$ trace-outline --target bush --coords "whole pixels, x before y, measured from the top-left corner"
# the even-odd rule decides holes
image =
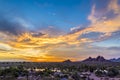
[[[108,76],[110,77],[114,77],[118,75],[119,73],[119,71],[118,70],[114,68],[110,68],[109,70],[108,68]]]
[[[95,73],[95,75],[101,77],[103,74],[104,73],[100,70],[97,70]]]

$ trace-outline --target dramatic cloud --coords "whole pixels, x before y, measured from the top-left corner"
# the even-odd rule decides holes
[[[73,60],[80,60],[89,56],[89,54],[93,56],[96,56],[100,54],[106,55],[108,54],[113,56],[113,52],[116,55],[118,55],[119,47],[109,47],[111,48],[104,47],[100,47],[93,45],[93,43],[99,41],[99,42],[102,41],[109,39],[116,35],[119,35],[120,27],[120,7],[117,1],[118,0],[111,0],[108,5],[105,9],[106,11],[98,14],[98,11],[100,10],[96,9],[96,6],[98,5],[93,5],[90,15],[88,15],[88,19],[91,23],[86,27],[87,26],[83,27],[80,26],[71,28],[70,30],[72,30],[70,32],[65,34],[64,31],[62,31],[53,27],[54,26],[49,26],[46,28],[41,29],[37,28],[37,30],[33,30],[29,29],[34,27],[33,25],[20,18],[17,18],[16,21],[12,20],[2,19],[0,19],[0,54],[1,52],[0,57],[1,59],[1,54],[6,60],[7,58],[11,59],[15,58],[16,59],[20,59],[34,61],[61,61],[67,58],[69,58]],[[3,54],[7,54],[9,56],[3,56]],[[112,15],[112,17],[109,17],[108,14]]]
[[[97,39],[100,40],[98,39],[103,40],[113,35],[111,34],[118,31],[120,31],[120,26],[119,22],[120,18],[120,7],[117,2],[117,0],[113,1],[114,0],[111,0],[107,8],[107,12],[103,13],[105,12],[101,13],[101,16],[97,15],[96,8],[96,7],[94,4],[91,11],[91,13],[88,17],[88,20],[92,21],[91,22],[91,24],[86,28],[82,30],[80,30],[73,34],[76,34],[78,37],[78,35],[87,34],[92,32],[96,32],[97,34],[97,32],[102,33],[104,34],[100,35],[100,38]],[[112,15],[113,15],[115,16],[111,18],[107,17],[108,12],[109,13]],[[111,13],[112,12],[114,13]]]
[[[120,14],[120,7],[118,3],[118,0],[111,0],[109,5],[108,6],[108,11],[112,11],[111,10],[116,14]]]
[[[0,43],[0,50],[2,50],[7,51],[12,50],[12,46],[11,48],[10,46],[6,44]]]
[[[10,34],[17,35],[22,33],[27,30],[26,29],[26,28],[20,24],[19,23],[10,21],[4,18],[2,19],[0,19],[0,31],[5,33]]]

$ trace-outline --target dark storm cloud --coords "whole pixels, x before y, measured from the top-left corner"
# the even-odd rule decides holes
[[[26,31],[27,29],[19,23],[8,20],[10,19],[4,18],[2,17],[0,20],[0,32],[3,32],[9,34],[18,35]]]

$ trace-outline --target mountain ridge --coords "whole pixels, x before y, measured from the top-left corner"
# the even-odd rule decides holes
[[[98,56],[95,58],[89,57],[86,59],[82,60],[82,62],[109,62],[111,61],[106,59],[102,56]]]
[[[110,62],[120,62],[120,58],[113,58],[108,60],[112,61]]]

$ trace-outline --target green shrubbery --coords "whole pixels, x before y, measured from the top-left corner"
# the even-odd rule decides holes
[[[28,74],[28,71],[25,70],[20,66],[16,67],[12,67],[1,70],[0,71],[0,76],[2,76],[6,77],[7,76],[18,77],[19,75],[24,76]]]
[[[109,68],[108,71],[108,76],[110,77],[114,77],[118,75],[119,73],[119,71],[115,68]]]

